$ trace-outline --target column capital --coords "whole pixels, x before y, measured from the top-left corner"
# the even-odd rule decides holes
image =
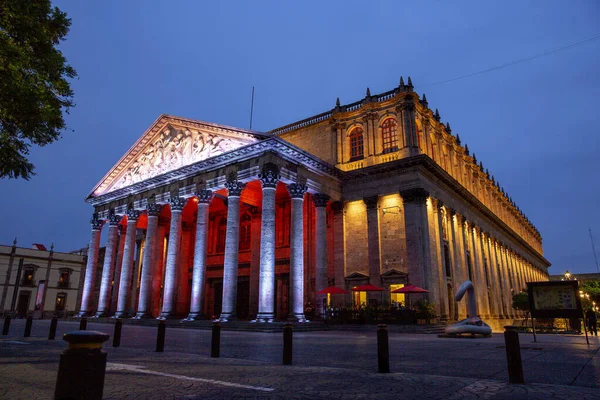
[[[437,212],[441,210],[443,206],[443,202],[440,200],[436,198],[431,197],[431,201],[432,207],[434,212]]]
[[[122,215],[112,214],[110,215],[109,216],[109,224],[110,226],[114,226],[119,225],[122,219]]]
[[[181,212],[185,206],[187,200],[181,197],[172,197],[168,200],[171,206],[171,211],[174,212]]]
[[[287,185],[288,191],[290,195],[292,198],[303,199],[303,197],[308,188],[305,184],[297,183],[292,183]]]
[[[104,221],[100,219],[98,213],[93,213],[92,217],[90,221],[90,222],[92,226],[92,230],[100,230],[102,226],[104,223]]]
[[[263,189],[268,188],[276,188],[277,184],[281,177],[277,170],[276,171],[274,168],[264,169],[264,171],[257,176],[262,183]]]
[[[366,204],[367,210],[376,209],[378,204],[379,196],[377,195],[373,196],[371,196],[363,198],[364,203]]]
[[[140,213],[139,211],[131,208],[127,210],[127,214],[128,222],[131,221],[136,221],[139,219]]]
[[[329,202],[330,196],[327,195],[322,193],[317,193],[313,195],[313,200],[314,202],[316,207],[326,207],[328,200]]]
[[[163,206],[159,204],[148,204],[148,216],[157,217],[159,216],[163,208]]]
[[[339,130],[345,129],[347,125],[346,124],[345,122],[341,122],[337,121],[333,123],[333,125],[334,129]]]
[[[399,192],[405,203],[424,203],[429,195],[429,193],[426,189],[422,188],[411,188],[409,189],[400,190]]]
[[[455,218],[456,216],[457,223],[461,224],[465,224],[464,223],[466,220],[465,216],[456,212],[454,212]]]
[[[238,197],[240,196],[243,189],[245,188],[246,184],[238,181],[237,180],[234,180],[226,182],[225,186],[228,191],[228,196],[231,197]]]
[[[211,190],[205,189],[201,189],[203,190],[197,190],[195,194],[198,199],[199,204],[207,204],[211,202],[214,196],[213,192]]]

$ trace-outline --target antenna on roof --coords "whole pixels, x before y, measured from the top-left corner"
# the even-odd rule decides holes
[[[249,130],[252,130],[252,126],[253,112],[254,94],[254,85],[252,88],[251,105],[250,119]]]

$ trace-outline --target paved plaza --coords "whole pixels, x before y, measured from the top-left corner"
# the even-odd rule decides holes
[[[600,339],[592,336],[588,347],[583,336],[539,335],[537,345],[531,335],[520,335],[526,385],[509,385],[503,336],[495,334],[490,339],[443,339],[435,335],[401,334],[390,330],[390,374],[377,374],[376,328],[353,331],[294,332],[293,366],[282,366],[282,334],[276,333],[222,331],[220,359],[210,358],[210,331],[167,328],[165,353],[155,353],[156,328],[124,324],[120,348],[112,348],[110,340],[104,347],[109,356],[103,397],[109,399],[199,399],[203,398],[282,399],[355,399],[366,398],[389,399],[458,399],[475,398],[498,399],[600,399]],[[66,347],[64,340],[47,341],[49,321],[34,321],[31,338],[23,338],[25,320],[13,320],[9,336],[0,336],[0,399],[38,399],[53,398],[59,355]],[[60,321],[57,336],[78,329],[78,323]],[[89,322],[87,328],[112,334],[113,325]]]

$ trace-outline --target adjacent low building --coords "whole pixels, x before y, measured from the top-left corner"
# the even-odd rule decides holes
[[[304,309],[308,303],[321,305],[325,298],[316,294],[330,285],[348,290],[368,283],[384,288],[384,294],[360,292],[335,299],[355,306],[407,301],[391,291],[410,283],[426,289],[442,320],[452,321],[466,317],[466,305],[454,301],[453,294],[467,278],[475,283],[479,313],[486,319],[513,321],[512,294],[523,290],[526,281],[547,280],[550,263],[544,258],[540,233],[477,158],[429,106],[425,97],[418,97],[410,80],[389,91],[371,96],[369,89],[364,99],[343,106],[339,100],[332,110],[265,133],[165,115],[160,116],[88,195],[87,200],[94,208],[88,263],[80,315],[112,316],[111,304],[116,301],[115,316],[130,317],[250,319],[265,323],[280,319],[305,320]],[[96,263],[101,229],[109,229],[102,272]],[[99,296],[91,289],[101,282]]]
[[[12,246],[0,245],[0,278],[2,282],[0,286],[0,311],[5,315],[12,315],[18,317],[32,316],[36,318],[43,318],[57,315],[62,317],[79,309],[80,288],[83,282],[83,272],[86,264],[86,255],[82,253],[64,253],[54,251],[53,246],[49,250],[43,245],[35,244],[30,248],[18,247],[16,238]]]

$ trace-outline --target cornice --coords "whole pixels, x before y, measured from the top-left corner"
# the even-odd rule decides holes
[[[520,236],[470,192],[444,170],[428,156],[424,154],[418,155],[382,164],[366,167],[359,170],[348,171],[344,175],[343,179],[344,183],[354,183],[371,182],[380,174],[403,172],[410,170],[424,169],[440,181],[450,187],[457,195],[499,227],[505,233],[511,238],[524,247],[547,266],[551,265],[549,261],[544,257]]]

